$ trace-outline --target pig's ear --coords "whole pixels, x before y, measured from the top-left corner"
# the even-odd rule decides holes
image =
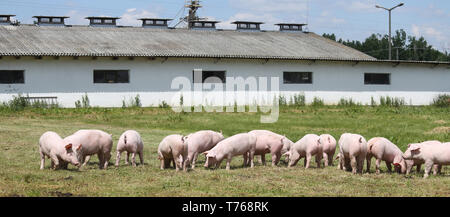
[[[420,147],[418,145],[414,144],[413,144],[409,147],[411,150],[412,151],[419,151],[420,149]]]
[[[290,152],[287,152],[282,155],[283,156],[290,156]]]
[[[72,144],[69,144],[65,146],[66,151],[68,151],[72,149]]]
[[[223,134],[223,131],[221,130],[220,129],[220,134],[224,135]]]
[[[208,158],[216,158],[216,154],[212,153],[209,152],[206,156]]]
[[[209,152],[210,151],[207,151],[203,152],[204,155],[207,156]]]
[[[82,144],[80,144],[76,150],[78,151],[82,149]]]

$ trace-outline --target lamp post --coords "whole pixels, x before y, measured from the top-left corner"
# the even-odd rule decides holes
[[[377,8],[380,8],[388,11],[389,13],[389,60],[393,59],[392,58],[392,46],[391,39],[392,41],[391,36],[391,11],[398,7],[400,7],[404,5],[404,3],[401,3],[396,6],[389,9],[378,5],[374,6]]]

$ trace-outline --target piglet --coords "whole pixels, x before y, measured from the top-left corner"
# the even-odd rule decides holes
[[[223,158],[227,160],[226,170],[230,170],[230,165],[231,161],[234,156],[243,155],[244,159],[244,168],[247,164],[248,159],[252,168],[254,167],[253,159],[256,147],[256,137],[254,134],[246,133],[241,133],[243,134],[238,134],[221,141],[213,148],[211,150],[204,153],[207,159],[204,166],[207,168],[214,166],[218,168],[223,160]]]
[[[186,162],[186,165],[191,165],[191,168],[194,169],[199,154],[203,153],[206,151],[210,150],[218,144],[216,143],[218,143],[224,139],[222,132],[216,132],[208,130],[203,130],[205,131],[199,131],[195,133],[188,135],[187,137],[188,153],[188,158]]]
[[[362,174],[364,161],[366,157],[367,151],[367,142],[363,136],[356,134],[345,133],[341,136],[339,140],[340,156],[339,158],[341,167],[346,170],[352,169],[352,174],[356,174],[357,172]]]
[[[334,137],[328,134],[323,134],[321,135],[320,136],[320,142],[322,145],[323,154],[324,164],[326,166],[333,166],[333,159],[336,149],[336,141]]]
[[[79,161],[85,166],[90,159],[90,156],[97,154],[99,161],[99,169],[107,169],[111,155],[112,145],[113,147],[112,135],[100,130],[80,130],[75,133],[65,138],[64,139],[65,143],[78,144],[82,144],[83,148],[79,156]]]
[[[379,174],[380,172],[380,164],[382,160],[385,161],[387,167],[390,173],[392,169],[391,163],[392,165],[393,163],[395,168],[398,173],[406,173],[406,163],[402,156],[403,152],[394,144],[386,138],[376,137],[369,140],[367,144],[368,145],[368,149],[366,157],[367,165],[366,171],[369,173],[370,172],[371,162],[372,157],[376,157],[376,173]]]
[[[57,133],[49,131],[45,133],[40,137],[39,142],[39,149],[41,161],[40,168],[42,170],[44,169],[45,161],[45,157],[51,158],[51,164],[52,169],[64,168],[67,169],[67,164],[70,163],[78,167],[81,165],[78,159],[78,155],[82,150],[82,145],[80,144],[75,145],[71,143],[65,143],[61,137]]]
[[[315,134],[308,134],[298,141],[291,147],[289,152],[284,154],[289,156],[289,162],[288,167],[295,166],[301,158],[305,157],[305,169],[308,169],[310,167],[310,163],[312,156],[314,156],[318,166],[320,169],[320,162],[323,156],[323,148],[320,142],[320,137]]]
[[[281,156],[289,150],[292,142],[284,136],[275,133],[267,130],[254,130],[249,132],[250,134],[254,134],[257,139],[255,153],[255,155],[260,155],[262,164],[265,165],[265,155],[270,153],[272,157],[272,166],[276,166],[279,163]]]
[[[407,160],[418,160],[425,163],[425,171],[424,178],[428,178],[430,172],[434,165],[450,165],[450,145],[443,144],[438,141],[427,141],[429,142],[418,143],[409,145],[408,148],[403,155],[403,158]]]
[[[132,164],[135,168],[136,162],[135,158],[137,153],[139,156],[141,165],[145,164],[144,163],[143,154],[143,143],[141,137],[139,133],[133,130],[129,130],[125,132],[120,136],[117,146],[117,150],[116,161],[115,166],[118,167],[119,165],[120,160],[121,156],[121,153],[125,151],[127,152],[127,156],[125,164],[127,164],[128,165],[130,153],[132,156]]]
[[[186,142],[187,138],[182,135],[169,135],[162,140],[158,147],[158,158],[161,162],[161,171],[169,167],[171,162],[175,163],[176,171],[183,169],[187,172],[187,166],[186,162],[188,157],[188,146]]]

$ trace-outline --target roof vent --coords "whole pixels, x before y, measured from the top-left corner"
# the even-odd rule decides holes
[[[0,25],[8,25],[12,24],[11,17],[13,17],[16,15],[0,15]]]
[[[170,21],[173,19],[169,19],[151,18],[142,18],[138,20],[141,20],[142,22],[142,27],[147,28],[168,28],[168,21]]]
[[[261,24],[265,24],[263,22],[259,22],[241,21],[236,21],[231,24],[236,24],[237,26],[237,31],[261,31],[261,27],[260,29]]]
[[[308,24],[303,24],[287,23],[281,23],[277,24],[274,25],[278,25],[280,27],[280,31],[283,32],[302,32],[302,27]]]
[[[199,30],[216,30],[216,24],[221,22],[217,21],[213,21],[201,20],[194,20],[189,23],[189,27],[190,29]]]
[[[87,17],[84,19],[89,19],[90,21],[90,26],[101,27],[115,27],[117,23],[117,20],[121,18],[119,17]]]
[[[56,26],[54,25],[60,26],[64,26],[65,24],[65,19],[70,18],[66,16],[33,16],[33,18],[36,18],[35,24],[42,26]]]

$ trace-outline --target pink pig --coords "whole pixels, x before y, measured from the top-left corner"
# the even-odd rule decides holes
[[[340,153],[339,158],[340,162],[341,168],[348,170],[351,168],[353,174],[360,173],[362,174],[364,161],[366,157],[367,151],[367,142],[363,136],[355,134],[346,133],[340,136],[339,143]]]
[[[267,130],[254,130],[249,132],[250,134],[254,134],[257,139],[256,146],[255,155],[261,155],[261,160],[263,165],[265,165],[265,155],[269,153],[272,155],[272,166],[276,166],[279,163],[281,156],[289,150],[292,142],[284,136],[275,133]]]
[[[402,173],[406,173],[406,163],[402,156],[403,152],[394,144],[386,138],[376,137],[369,140],[367,144],[368,145],[368,149],[366,157],[367,167],[366,171],[369,173],[370,172],[371,162],[372,157],[376,157],[376,173],[379,174],[380,172],[380,164],[382,160],[386,162],[386,165],[390,173],[392,169],[391,163],[393,163],[397,172]]]
[[[323,154],[324,164],[326,166],[333,166],[333,159],[336,149],[336,141],[334,137],[328,134],[324,134],[320,136],[320,142],[322,145]]]
[[[320,162],[323,156],[323,152],[322,145],[320,142],[320,137],[314,133],[306,135],[291,147],[289,152],[285,153],[285,155],[289,156],[289,162],[288,167],[295,166],[301,158],[305,157],[305,169],[309,168],[312,156],[314,156],[318,166],[320,169]]]
[[[209,151],[205,152],[207,159],[204,166],[207,168],[213,166],[217,169],[225,158],[227,161],[226,169],[230,171],[230,165],[231,161],[234,156],[243,155],[244,159],[244,168],[247,164],[248,159],[252,168],[254,167],[253,159],[256,147],[256,137],[254,134],[246,133],[241,133],[228,138],[220,142],[213,148]]]
[[[82,145],[75,146],[69,143],[64,143],[63,139],[56,133],[50,131],[45,133],[40,137],[39,142],[39,149],[41,161],[40,168],[42,170],[44,169],[45,161],[45,157],[51,158],[51,165],[52,169],[64,168],[67,169],[67,164],[70,163],[78,167],[80,164],[78,157],[79,153],[82,149]]]
[[[83,148],[79,156],[80,163],[83,163],[84,167],[90,159],[90,156],[97,154],[99,161],[99,169],[107,169],[111,156],[111,152],[113,144],[112,137],[111,135],[103,131],[99,130],[80,130],[75,133],[63,139],[66,143],[77,144],[82,144]]]
[[[158,158],[161,162],[161,171],[169,167],[171,162],[173,162],[176,168],[176,171],[180,171],[182,167],[187,172],[187,166],[186,161],[187,163],[188,147],[186,142],[187,138],[180,135],[169,135],[162,140],[158,147]]]
[[[188,158],[186,164],[189,165],[190,163],[192,170],[193,168],[194,170],[198,155],[212,149],[214,147],[221,141],[224,139],[222,132],[216,132],[208,130],[204,130],[206,131],[201,131],[191,134],[187,136],[188,154]]]
[[[450,145],[443,144],[438,141],[429,141],[424,143],[416,144],[410,144],[408,148],[403,155],[403,158],[407,160],[418,160],[424,162],[425,166],[425,171],[424,178],[428,177],[430,172],[434,165],[450,165]]]
[[[125,164],[127,164],[128,165],[130,153],[132,156],[132,165],[136,167],[136,162],[135,158],[137,153],[139,156],[141,165],[145,164],[144,163],[143,154],[143,143],[141,137],[139,133],[133,130],[129,130],[125,132],[120,136],[117,146],[117,151],[115,167],[119,166],[120,159],[121,157],[121,153],[125,151],[127,152],[127,156]]]

